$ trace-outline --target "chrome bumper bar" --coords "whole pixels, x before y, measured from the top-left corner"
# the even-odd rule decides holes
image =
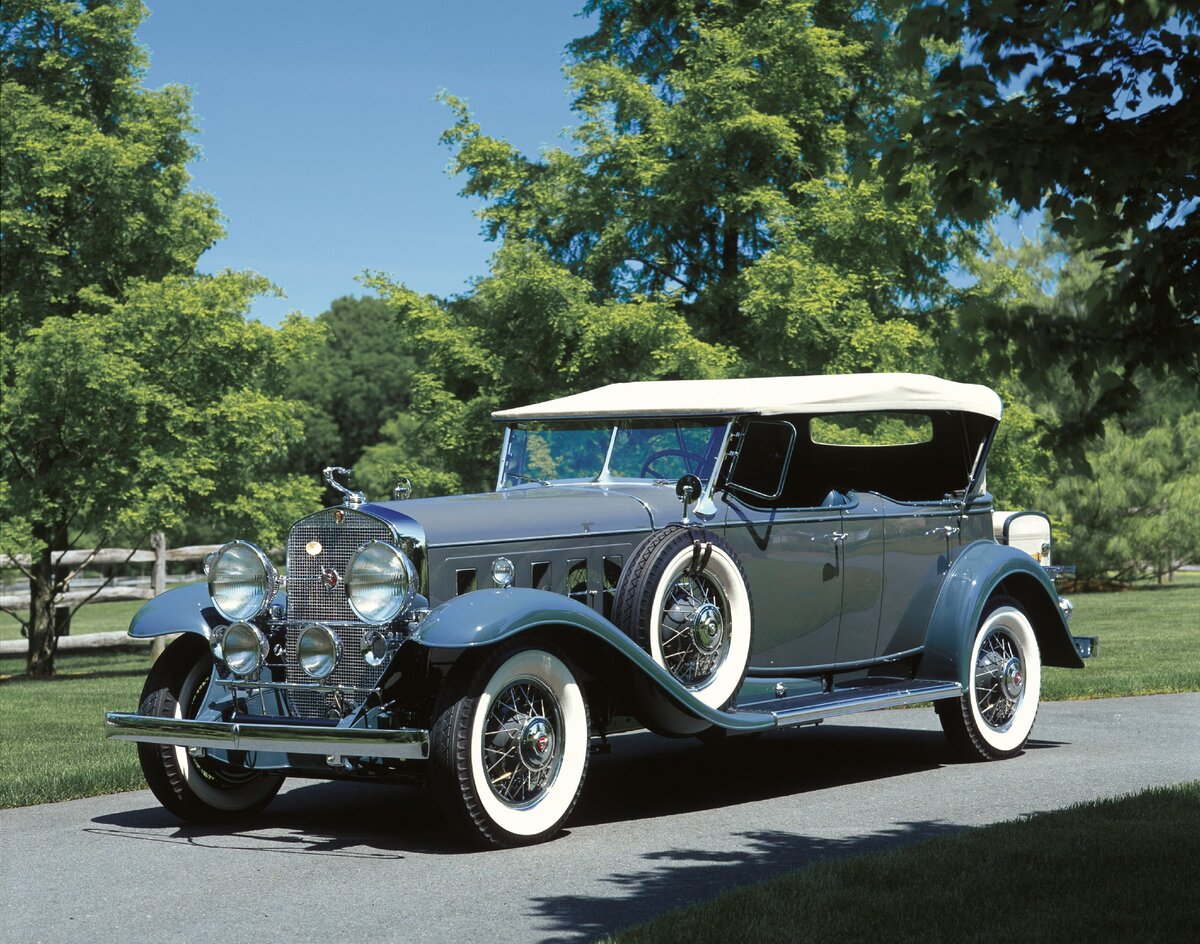
[[[215,722],[114,712],[107,712],[105,718],[106,739],[196,748],[286,753],[324,756],[373,757],[407,760],[424,760],[429,754],[429,733],[426,729],[411,728],[384,730],[321,727],[296,724],[269,724],[242,722]]]

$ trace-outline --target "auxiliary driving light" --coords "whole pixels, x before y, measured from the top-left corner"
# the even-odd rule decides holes
[[[324,679],[336,669],[341,657],[341,644],[335,633],[328,627],[319,623],[310,623],[302,631],[297,644],[297,657],[301,668],[306,674],[315,679]]]

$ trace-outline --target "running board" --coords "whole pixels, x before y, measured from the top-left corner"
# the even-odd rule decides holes
[[[899,707],[929,701],[962,696],[963,688],[958,682],[919,680],[909,680],[878,685],[854,687],[832,692],[798,696],[743,706],[747,712],[769,712],[774,718],[776,727],[812,724],[837,716],[874,710]]]

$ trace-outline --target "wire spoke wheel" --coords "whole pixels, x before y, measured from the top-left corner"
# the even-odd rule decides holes
[[[538,679],[524,678],[512,681],[493,701],[486,719],[481,744],[483,766],[492,792],[506,805],[520,807],[537,801],[553,783],[561,763],[562,716],[560,707],[552,692]]]
[[[1001,594],[993,598],[980,621],[971,651],[971,670],[966,690],[960,699],[936,702],[936,709],[946,735],[961,755],[972,759],[1000,759],[1020,753],[1034,724],[1040,700],[1041,662],[1036,635],[1028,616],[1015,599]]]
[[[688,688],[701,687],[710,680],[728,653],[730,640],[727,628],[730,623],[730,605],[721,583],[709,572],[695,574],[685,567],[673,574],[664,595],[665,605],[659,619],[659,641],[665,667]]]

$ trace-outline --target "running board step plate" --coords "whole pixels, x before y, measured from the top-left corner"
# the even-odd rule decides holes
[[[909,680],[898,682],[842,689],[829,693],[812,694],[741,706],[742,711],[768,712],[775,717],[776,726],[781,727],[814,723],[836,716],[908,705],[929,701],[962,696],[963,688],[958,682],[923,680]]]

